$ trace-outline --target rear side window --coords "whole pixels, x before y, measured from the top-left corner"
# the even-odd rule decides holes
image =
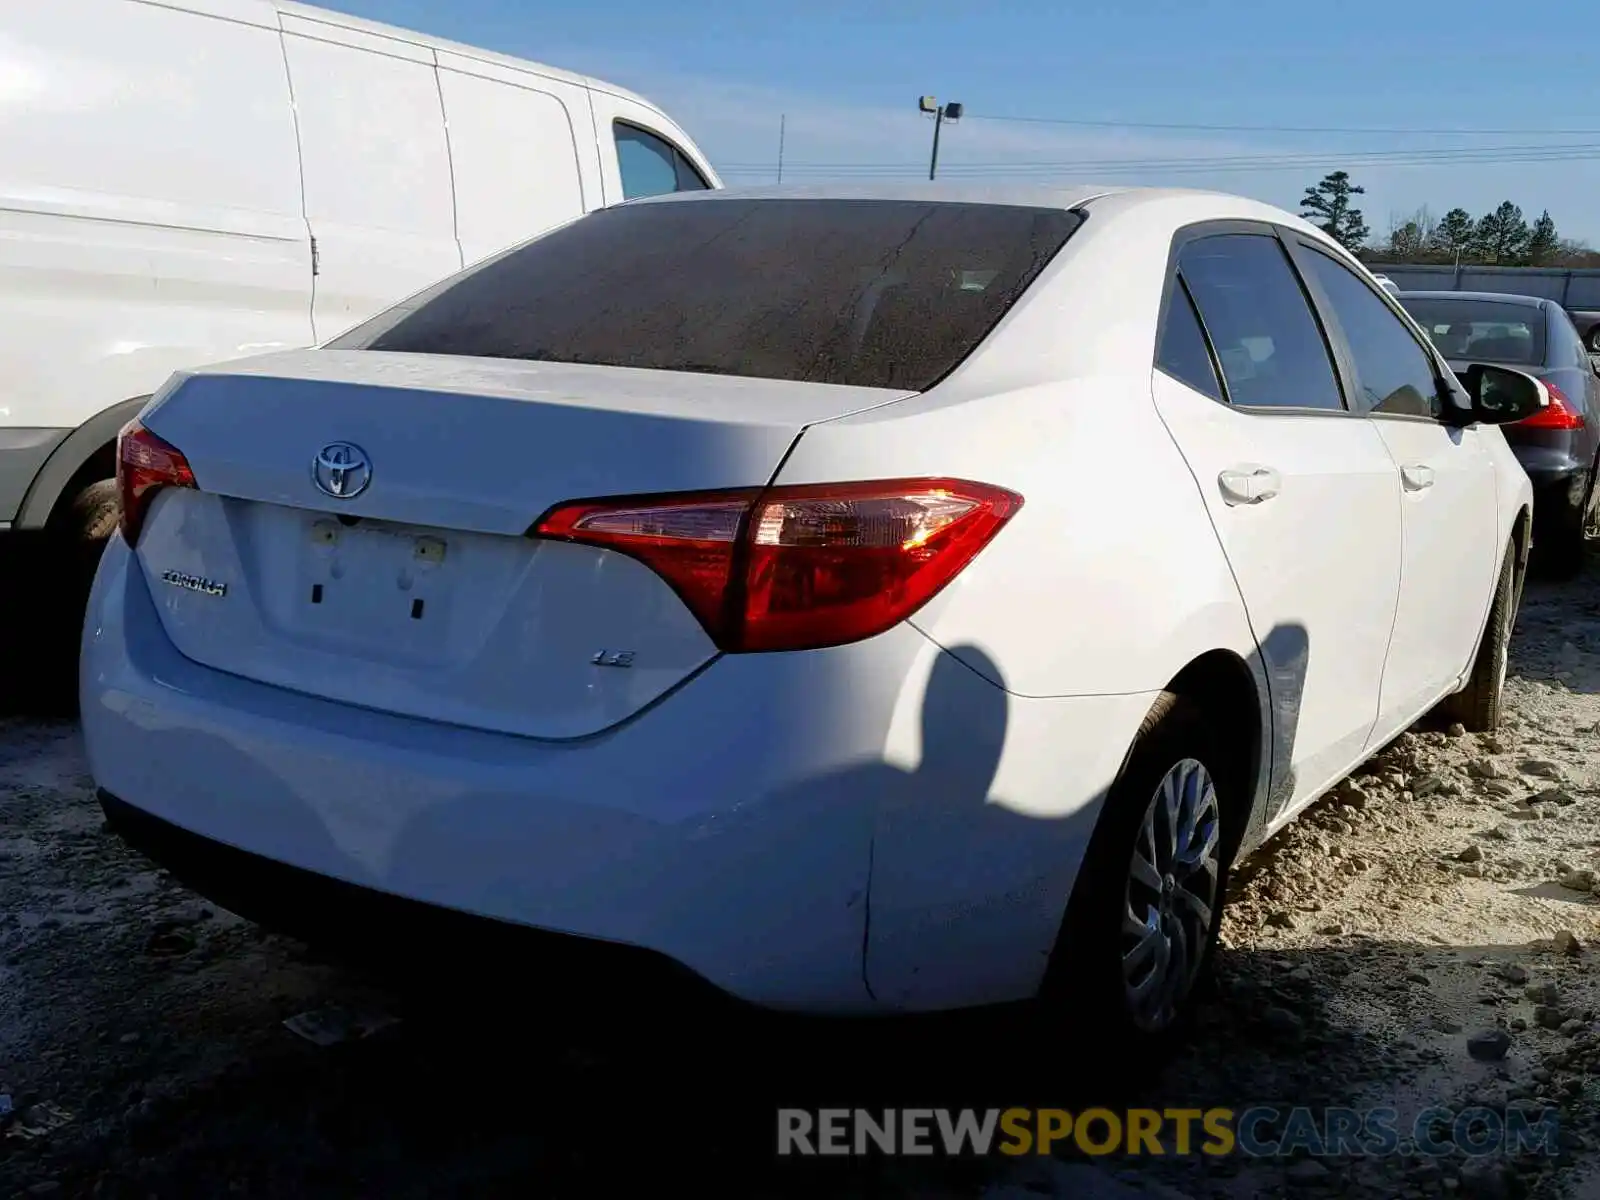
[[[1328,348],[1282,245],[1270,235],[1227,234],[1196,239],[1180,251],[1179,266],[1218,357],[1232,404],[1250,407],[1340,410],[1344,405]]]
[[[680,151],[663,139],[640,128],[619,121],[614,123],[614,134],[625,200],[683,191],[708,190],[708,184]]]
[[[1401,302],[1446,359],[1470,359],[1525,365],[1538,365],[1544,363],[1547,333],[1544,310],[1532,304],[1470,298],[1405,297]]]
[[[1180,275],[1172,289],[1163,323],[1156,367],[1175,379],[1212,398],[1221,401],[1223,396],[1203,331],[1185,286]]]
[[[1375,413],[1433,417],[1438,411],[1438,383],[1433,360],[1407,326],[1367,284],[1348,268],[1320,250],[1308,247],[1303,259],[1308,273],[1321,289],[1349,348],[1359,389],[1369,410]]]
[[[335,348],[591,364],[922,391],[938,381],[972,352],[1070,236],[1081,218],[1064,210],[1015,206],[907,201],[804,199],[734,199],[711,198],[625,205],[591,214],[488,262],[432,292],[372,320],[331,344]]]
[[[1592,370],[1590,356],[1574,324],[1563,309],[1545,309],[1545,321],[1550,349],[1547,358],[1551,365],[1564,364]]]

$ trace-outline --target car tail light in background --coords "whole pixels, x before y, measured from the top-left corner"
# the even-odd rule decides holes
[[[673,587],[723,651],[739,652],[810,649],[856,641],[883,632],[912,614],[954,579],[1023,504],[1020,495],[990,485],[941,478],[809,486],[562,505],[548,513],[533,529],[534,536],[602,546],[630,555],[651,567]]]
[[[1550,403],[1535,415],[1515,423],[1518,427],[1560,430],[1574,430],[1584,427],[1584,416],[1556,385],[1545,380],[1545,386],[1550,396]]]
[[[156,492],[163,487],[197,487],[190,465],[181,452],[135,421],[123,428],[118,440],[116,472],[121,508],[120,528],[125,541],[131,546],[135,545],[147,510]]]

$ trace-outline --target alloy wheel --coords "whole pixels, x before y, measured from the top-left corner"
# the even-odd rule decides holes
[[[1197,981],[1218,904],[1220,813],[1214,781],[1203,763],[1188,757],[1172,767],[1157,786],[1139,828],[1129,866],[1122,923],[1122,963],[1125,1001],[1136,1026],[1149,1033],[1158,1033],[1173,1023]]]

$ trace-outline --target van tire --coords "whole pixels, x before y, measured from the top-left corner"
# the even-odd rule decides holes
[[[120,498],[116,481],[108,479],[93,482],[78,492],[66,509],[60,524],[60,533],[76,542],[104,543],[116,529],[120,518]]]
[[[1507,547],[1488,619],[1467,685],[1463,690],[1445,699],[1439,708],[1446,719],[1460,723],[1470,733],[1488,733],[1498,729],[1503,706],[1503,689],[1508,667],[1509,646],[1516,619],[1520,587],[1515,561],[1515,545]]]
[[[38,606],[27,622],[42,663],[36,676],[32,708],[44,715],[75,716],[78,700],[78,660],[88,596],[106,543],[120,521],[120,495],[114,478],[90,481],[56,510],[40,538],[39,553],[43,555],[46,577],[56,581],[46,606]]]

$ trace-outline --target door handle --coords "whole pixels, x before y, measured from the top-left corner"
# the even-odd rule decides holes
[[[1231,505],[1259,503],[1277,496],[1281,486],[1281,477],[1277,471],[1269,467],[1253,464],[1245,464],[1220,471],[1218,482],[1226,502]]]
[[[1409,491],[1419,491],[1434,485],[1434,470],[1425,464],[1408,464],[1401,467],[1401,474],[1404,487]]]

